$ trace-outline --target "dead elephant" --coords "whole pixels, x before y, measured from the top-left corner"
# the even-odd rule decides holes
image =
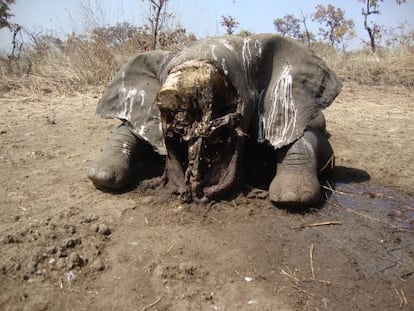
[[[210,39],[195,43],[179,52],[153,51],[139,54],[122,68],[111,82],[98,103],[97,114],[105,118],[119,118],[123,123],[113,133],[104,147],[101,157],[88,167],[88,177],[98,189],[110,191],[120,191],[140,179],[140,172],[134,168],[162,155],[165,161],[163,174],[164,186],[179,194],[183,201],[208,201],[222,198],[252,176],[259,180],[271,177],[267,183],[270,201],[281,204],[306,205],[317,203],[320,198],[319,174],[333,167],[333,152],[326,133],[324,116],[321,111],[331,104],[340,91],[342,85],[334,72],[329,69],[323,61],[306,48],[288,39],[270,34],[260,34],[247,37],[230,36]]]

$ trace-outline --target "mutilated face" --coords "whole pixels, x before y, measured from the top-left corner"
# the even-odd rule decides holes
[[[208,61],[189,61],[172,69],[158,94],[158,103],[161,115],[164,137],[168,152],[166,171],[168,181],[173,181],[183,201],[208,201],[220,196],[235,186],[238,181],[238,170],[239,156],[242,146],[242,137],[241,120],[242,102],[233,86],[221,70]]]

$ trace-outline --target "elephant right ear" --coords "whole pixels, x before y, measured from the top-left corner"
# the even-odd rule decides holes
[[[326,63],[307,48],[289,39],[283,37],[266,35],[256,36],[263,41],[263,55],[259,63],[260,72],[262,77],[263,94],[260,98],[258,110],[258,143],[267,141],[276,149],[284,147],[300,138],[313,119],[324,109],[329,106],[341,91],[342,84],[338,76],[328,67]]]
[[[97,105],[96,114],[104,118],[117,118],[126,122],[131,130],[134,134],[150,143],[156,152],[162,155],[167,154],[162,132],[160,112],[155,101],[158,92],[161,86],[162,73],[166,64],[170,61],[174,54],[163,51],[152,51],[139,54],[122,67],[107,87]]]

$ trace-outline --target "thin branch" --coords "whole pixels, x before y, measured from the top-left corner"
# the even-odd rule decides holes
[[[312,278],[315,279],[315,274],[314,270],[313,259],[314,246],[315,245],[311,244],[310,251],[310,260],[311,268]]]
[[[342,222],[338,221],[326,221],[324,222],[320,222],[308,224],[303,224],[298,226],[294,226],[290,228],[292,229],[299,229],[309,227],[327,226],[332,225],[342,225]]]
[[[141,311],[145,311],[151,308],[161,301],[162,297],[158,297],[155,301],[146,306],[141,309]]]

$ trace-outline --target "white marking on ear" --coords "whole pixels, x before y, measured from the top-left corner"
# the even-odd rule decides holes
[[[228,71],[226,63],[226,61],[223,57],[222,59],[222,63],[221,63],[223,71],[226,76],[228,75]]]
[[[220,39],[219,42],[225,47],[229,50],[233,52],[234,52],[234,47],[233,47],[231,42],[226,39]]]
[[[131,155],[130,154],[130,152],[129,148],[128,143],[124,142],[122,145],[122,152],[121,150],[122,154],[123,154],[127,156]]]
[[[250,41],[252,39],[248,38],[245,38],[243,44],[242,53],[243,63],[243,67],[244,71],[248,71],[251,60]]]
[[[263,105],[263,97],[265,90],[266,89],[262,89],[259,95],[258,108],[258,136],[257,140],[259,143],[263,143],[265,139],[264,130],[266,126],[266,121],[264,116]]]
[[[121,108],[118,115],[118,118],[123,119],[129,121],[131,121],[133,109],[136,100],[136,96],[138,93],[139,97],[137,101],[137,103],[141,106],[143,106],[146,94],[144,90],[142,90],[138,92],[137,89],[133,88],[126,89],[124,85],[124,80],[122,80],[122,85],[118,92],[119,94],[120,102],[120,106]]]
[[[135,95],[139,92],[134,88],[130,88],[132,89],[129,89],[126,95],[126,99],[128,100],[128,99],[132,100],[131,99],[133,100],[135,97]]]
[[[250,48],[250,43],[251,39],[249,38],[245,38],[244,41],[242,51],[242,70],[243,70],[247,88],[248,88],[249,93],[250,97],[254,100],[255,96],[255,94],[251,77],[251,66],[252,56]]]
[[[257,39],[255,42],[255,47],[257,51],[256,53],[256,57],[260,58],[262,54],[262,45],[261,41]]]
[[[141,102],[140,105],[142,106],[144,105],[146,93],[145,90],[140,90],[138,93],[138,94],[141,98]]]
[[[270,96],[271,106],[266,122],[267,124],[265,128],[265,137],[272,145],[276,147],[280,144],[288,140],[293,136],[297,117],[297,110],[292,92],[292,84],[293,84],[291,72],[291,67],[289,63],[286,63],[276,81],[274,82]]]
[[[139,135],[143,135],[145,132],[145,124],[143,125],[141,125],[139,130],[138,133]]]
[[[214,60],[217,61],[218,59],[215,53],[215,49],[217,48],[217,45],[213,44],[211,46],[211,53]]]

